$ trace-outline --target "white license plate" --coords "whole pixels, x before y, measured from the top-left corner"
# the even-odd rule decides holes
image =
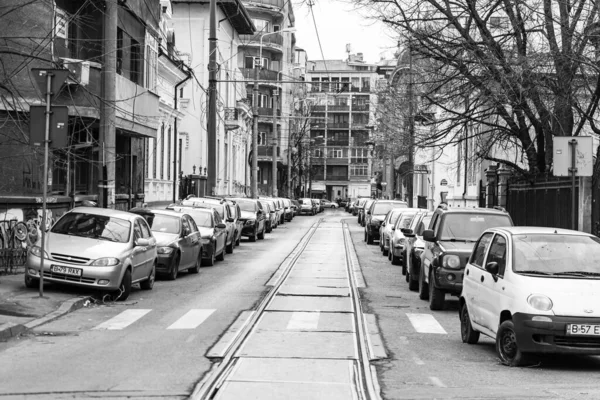
[[[566,334],[569,335],[595,336],[600,336],[600,325],[578,324],[566,324]]]
[[[53,272],[67,275],[80,276],[82,275],[82,269],[68,267],[55,265],[52,265],[50,269]]]

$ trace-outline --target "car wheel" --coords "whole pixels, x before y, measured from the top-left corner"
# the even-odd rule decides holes
[[[417,291],[419,288],[419,283],[418,279],[414,279],[413,275],[409,273],[407,273],[408,282],[408,286],[410,291]]]
[[[372,235],[369,235],[367,232],[367,244],[371,245],[374,244],[374,239]]]
[[[400,265],[400,258],[398,257],[392,252],[391,255],[391,261],[392,265]]]
[[[189,268],[188,271],[190,273],[195,274],[199,273],[199,272],[201,265],[201,259],[202,249],[199,254],[193,267]]]
[[[229,254],[233,253],[235,244],[234,238],[232,238],[231,241],[232,242],[228,245],[226,245],[226,252]]]
[[[469,315],[466,303],[462,305],[460,312],[461,332],[461,338],[463,343],[473,344],[477,344],[480,337],[480,333],[474,330],[470,321]]]
[[[419,298],[422,300],[428,300],[429,298],[429,285],[425,280],[423,268],[420,269],[419,278]]]
[[[35,288],[39,288],[39,280],[40,279],[29,276],[27,273],[24,276],[24,283],[27,289],[28,288],[32,289]]]
[[[390,250],[383,248],[382,252],[383,256],[388,256],[389,252],[389,251]]]
[[[365,230],[364,235],[364,242],[367,242],[367,234]]]
[[[236,246],[240,246],[241,242],[241,235],[238,234],[236,237],[237,237],[236,244]]]
[[[171,268],[168,274],[168,280],[176,280],[177,276],[178,276],[180,261],[180,254],[177,254],[172,263]]]
[[[388,256],[387,257],[390,262],[391,262],[392,258],[392,252],[391,248],[388,252]]]
[[[220,254],[216,256],[216,260],[219,261],[224,261],[225,257],[226,250],[226,246],[223,246],[223,248]]]
[[[502,364],[513,367],[525,365],[529,363],[529,355],[520,351],[516,338],[516,334],[513,321],[512,320],[508,320],[501,323],[496,336],[496,350]]]
[[[153,266],[147,279],[141,282],[140,283],[140,288],[143,290],[152,290],[153,288],[156,276],[156,261]]]
[[[129,297],[131,291],[132,279],[130,270],[126,270],[122,279],[121,283],[119,287],[113,294],[113,300],[124,301]]]
[[[429,294],[430,310],[442,310],[444,306],[445,298],[445,292],[435,287],[435,283],[434,283],[432,274],[430,271],[429,282]]]
[[[214,266],[215,262],[215,250],[214,250],[216,246],[213,245],[213,249],[210,255],[210,258],[206,260],[206,265],[209,266]]]
[[[265,235],[265,229],[263,226],[263,230],[259,233],[258,232],[257,236],[259,240],[263,240]]]

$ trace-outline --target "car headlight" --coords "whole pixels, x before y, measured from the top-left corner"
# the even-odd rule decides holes
[[[158,247],[157,249],[157,253],[160,254],[170,254],[172,253],[174,249],[170,247]]]
[[[247,220],[245,223],[246,226],[250,226],[255,224],[255,220]]]
[[[39,246],[32,246],[30,249],[30,253],[35,256],[41,258],[42,254],[42,248]],[[46,252],[44,252],[44,256],[45,258],[49,258],[48,253]]]
[[[544,311],[549,311],[553,308],[553,304],[552,300],[548,297],[544,295],[538,294],[531,294],[527,300],[528,304],[537,310]]]
[[[443,261],[442,263],[443,267],[455,269],[460,268],[460,259],[458,256],[454,255],[446,255],[443,257]]]
[[[406,241],[405,238],[402,238],[398,240],[395,245],[395,248],[403,248],[405,244]]]
[[[114,266],[119,264],[120,260],[117,258],[112,257],[108,257],[106,258],[102,258],[94,260],[91,264],[93,266]]]

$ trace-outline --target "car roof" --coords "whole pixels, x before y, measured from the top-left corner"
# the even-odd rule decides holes
[[[213,207],[210,208],[201,206],[187,205],[174,204],[170,206],[183,208],[192,210],[196,211],[207,212],[213,213],[211,212],[216,211]],[[179,211],[172,210],[172,211],[177,212]]]
[[[490,214],[509,215],[507,211],[503,209],[495,208],[488,208],[474,207],[470,208],[466,207],[457,207],[453,208],[447,207],[441,208],[443,207],[438,207],[434,212],[447,213],[483,213]]]
[[[136,218],[141,216],[140,215],[124,211],[107,208],[93,207],[76,207],[69,211],[70,212],[83,213],[99,215],[113,217],[132,221]]]
[[[533,235],[535,234],[540,235],[551,234],[580,236],[588,236],[592,237],[594,236],[585,232],[559,228],[540,227],[534,226],[513,226],[511,227],[503,227],[491,228],[487,231],[494,231],[503,232],[510,235]]]
[[[177,211],[173,210],[164,209],[146,208],[137,207],[132,209],[128,212],[134,213],[140,215],[155,214],[171,216],[181,217],[181,213]]]

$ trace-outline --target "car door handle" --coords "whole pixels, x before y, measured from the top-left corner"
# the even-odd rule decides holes
[[[484,283],[484,276],[482,275],[480,279],[482,283],[483,281]]]
[[[466,275],[469,275],[469,269],[466,270]]]

